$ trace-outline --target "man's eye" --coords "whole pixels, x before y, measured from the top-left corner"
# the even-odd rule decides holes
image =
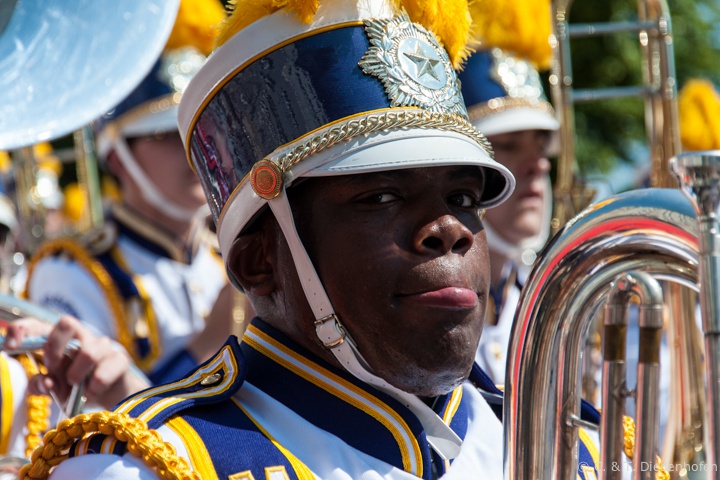
[[[396,199],[398,197],[394,194],[390,193],[376,193],[362,198],[361,201],[362,203],[373,204],[381,204],[388,203]]]
[[[470,208],[477,207],[479,203],[479,200],[476,196],[468,194],[453,194],[448,197],[448,203],[454,206],[464,208]]]

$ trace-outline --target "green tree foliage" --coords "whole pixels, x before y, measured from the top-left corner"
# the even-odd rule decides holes
[[[580,173],[584,176],[595,173],[607,173],[620,162],[643,163],[647,161],[645,149],[637,146],[645,142],[644,111],[642,100],[632,98],[576,104],[577,155]],[[670,11],[674,41],[675,65],[679,89],[689,78],[708,78],[720,87],[720,37],[719,33],[720,3],[716,0],[669,0],[668,6]],[[637,34],[623,33],[608,36],[573,39],[571,45],[573,74],[576,88],[596,88],[642,84],[641,51]],[[637,3],[626,0],[586,1],[577,0],[572,4],[570,23],[618,22],[637,20]]]

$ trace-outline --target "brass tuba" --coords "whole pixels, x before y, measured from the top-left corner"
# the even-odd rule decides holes
[[[10,150],[17,184],[22,236],[28,251],[32,252],[44,238],[44,207],[33,193],[37,175],[37,167],[30,146],[37,143],[53,140],[74,132],[79,182],[83,189],[89,214],[83,225],[87,230],[103,222],[99,186],[91,164],[93,151],[87,148],[89,137],[88,124],[111,109],[131,92],[150,70],[160,54],[170,33],[178,10],[179,0],[100,2],[89,0],[62,0],[48,3],[40,0],[7,0],[0,5],[0,92],[0,150]]]
[[[699,458],[675,458],[671,461],[699,462],[699,471],[713,479],[719,478],[717,462],[720,457],[720,381],[720,303],[717,297],[720,271],[720,151],[684,153],[673,158],[671,164],[683,190],[654,189],[638,190],[619,195],[590,207],[568,223],[543,252],[526,285],[512,332],[507,370],[504,425],[506,438],[505,465],[507,478],[518,479],[574,479],[577,471],[577,429],[587,425],[580,420],[580,398],[579,365],[584,337],[594,312],[609,295],[618,292],[618,279],[627,279],[627,271],[636,272],[697,290],[699,283],[705,363],[703,384],[694,387],[705,392],[704,398],[687,408],[709,406],[702,411],[703,423],[696,426],[694,451],[703,455]],[[603,424],[601,451],[613,450],[603,442],[617,443],[617,432],[607,431],[616,419],[608,418]],[[647,459],[657,450],[652,425],[650,437],[639,440],[647,451],[637,453]],[[655,410],[657,399],[651,396],[639,409],[638,417],[644,421],[653,417],[642,412]],[[610,417],[619,411],[608,400],[619,392],[603,391],[605,413]],[[633,478],[654,478],[654,468],[642,469],[636,464]],[[688,359],[677,357],[673,371],[688,373],[689,365],[681,365]],[[673,316],[672,323],[694,322],[694,308],[689,316]],[[600,478],[610,478],[611,463],[604,463]],[[680,391],[692,401],[695,394]],[[646,384],[637,391],[653,391]]]
[[[596,315],[605,299],[608,309],[626,310],[630,295],[621,292],[624,303],[616,304],[618,283],[634,281],[648,273],[660,280],[664,298],[663,317],[673,317],[665,324],[670,350],[672,377],[677,381],[670,403],[671,413],[662,450],[651,419],[657,416],[657,400],[641,401],[658,388],[649,386],[658,379],[658,367],[640,364],[637,391],[638,451],[635,460],[654,463],[653,453],[661,449],[663,461],[675,465],[704,463],[707,452],[703,443],[706,425],[701,341],[694,321],[699,257],[697,227],[692,208],[677,190],[649,190],[621,195],[591,206],[565,225],[566,221],[584,207],[591,193],[575,177],[574,104],[616,98],[639,97],[645,99],[645,122],[652,167],[650,182],[652,187],[676,187],[668,165],[680,149],[671,23],[666,0],[638,0],[638,21],[600,24],[569,24],[572,0],[553,0],[553,64],[550,78],[552,96],[561,125],[553,230],[560,231],[541,255],[523,293],[508,357],[506,411],[506,468],[509,478],[572,478],[578,465],[572,465],[580,420],[580,365],[584,349],[588,332],[597,335]],[[581,90],[574,88],[569,46],[572,38],[615,34],[636,31],[642,52],[643,86]],[[623,411],[625,398],[633,394],[618,375],[608,380],[603,372],[603,409],[612,417]],[[606,335],[604,370],[624,370],[625,346],[620,335]],[[542,392],[551,391],[551,397],[528,410],[525,395],[535,396],[521,371],[531,365],[542,373]],[[619,417],[605,422],[601,450],[605,462],[617,459]],[[606,320],[615,333],[624,322],[619,318]],[[651,334],[641,333],[659,342],[659,331],[656,327]],[[610,469],[604,470],[602,478],[614,478]],[[608,358],[608,352],[623,353],[614,360]],[[687,472],[673,472],[673,478],[683,477]],[[636,468],[637,475],[653,476]],[[551,305],[550,297],[564,299]],[[547,376],[540,364],[551,368]],[[533,436],[534,448],[525,444]],[[533,412],[549,412],[535,417]],[[646,294],[649,283],[643,280]],[[641,356],[649,351],[644,345]]]
[[[125,0],[121,2],[101,2],[90,0],[61,0],[49,3],[41,0],[11,0],[3,2],[0,8],[0,96],[0,150],[10,150],[58,138],[82,127],[112,108],[133,90],[150,70],[160,54],[171,31],[180,0]]]

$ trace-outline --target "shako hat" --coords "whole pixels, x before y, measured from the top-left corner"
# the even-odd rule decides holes
[[[518,0],[511,2],[504,0],[488,0],[473,3],[471,7],[474,21],[472,45],[476,51],[466,62],[459,74],[462,90],[471,123],[486,135],[492,135],[524,130],[542,130],[557,131],[560,126],[553,109],[545,96],[538,70],[545,70],[550,66],[552,51],[549,41],[551,30],[551,8],[549,0]]]
[[[483,135],[469,124],[451,60],[433,31],[413,22],[412,13],[397,7],[400,2],[343,0],[318,2],[307,13],[299,1],[278,10],[274,5],[287,3],[266,1],[262,9],[261,2],[238,2],[219,39],[221,44],[187,88],[179,110],[179,127],[192,163],[200,177],[218,226],[221,252],[226,255],[233,240],[263,205],[297,177],[337,175],[407,168],[461,164],[476,165],[487,171],[483,206],[489,207],[503,201],[515,187],[511,173],[493,160],[491,150]],[[441,8],[451,10],[454,4],[466,4],[442,39],[445,45],[455,45],[452,55],[459,64],[468,38],[469,16],[466,2],[443,2]],[[458,12],[446,11],[447,21]],[[466,19],[465,34],[458,33]],[[436,11],[436,23],[444,17]]]

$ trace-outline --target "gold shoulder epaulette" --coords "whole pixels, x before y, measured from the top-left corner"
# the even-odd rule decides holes
[[[45,436],[42,444],[33,451],[30,462],[21,468],[18,479],[34,480],[47,479],[52,469],[68,457],[68,452],[73,443],[89,434],[98,433],[116,438],[119,441],[127,444],[127,451],[139,458],[150,468],[154,470],[160,479],[174,480],[183,479],[201,480],[198,474],[192,470],[188,462],[177,454],[175,449],[171,444],[164,442],[158,432],[149,428],[145,422],[120,413],[101,411],[77,416],[60,422],[56,429],[49,431]]]

